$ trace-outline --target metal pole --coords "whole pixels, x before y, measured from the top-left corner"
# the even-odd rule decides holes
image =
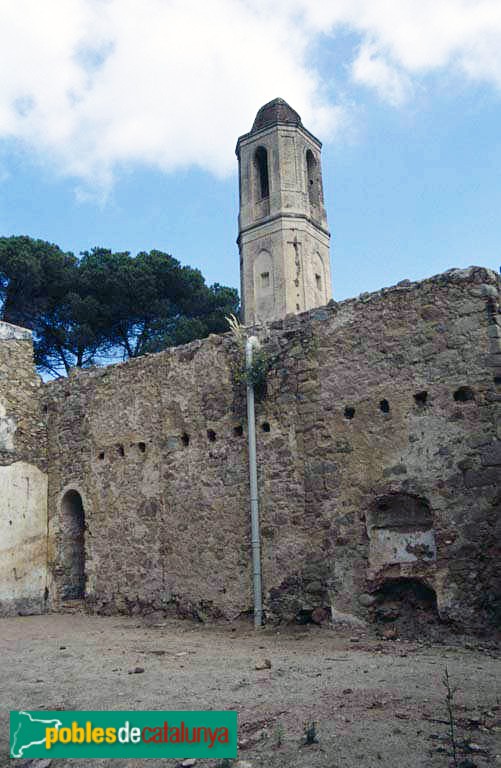
[[[247,410],[248,432],[249,469],[251,514],[251,535],[254,603],[254,624],[255,628],[262,626],[262,589],[260,543],[258,495],[256,445],[255,420],[254,391],[252,382],[247,382]],[[246,366],[249,371],[252,365],[253,347],[257,347],[259,343],[256,337],[249,337],[246,342]]]

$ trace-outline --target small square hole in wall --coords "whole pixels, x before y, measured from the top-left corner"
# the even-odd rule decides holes
[[[243,435],[243,429],[242,425],[239,425],[235,426],[233,431],[235,436],[240,437]]]
[[[265,272],[261,273],[261,286],[262,288],[266,288],[270,287],[270,273],[268,272]]]
[[[183,433],[181,439],[183,446],[187,447],[188,446],[190,442],[190,438],[188,434],[187,433]]]
[[[126,454],[125,453],[124,446],[121,444],[120,443],[117,447],[118,454],[122,457]]]
[[[208,430],[207,431],[207,437],[210,442],[215,442],[216,440],[216,434],[214,430],[210,429]]]
[[[380,405],[379,405],[381,412],[386,413],[386,414],[390,412],[390,405],[388,401],[389,400],[384,399],[380,401]]]
[[[100,451],[98,455],[99,460],[104,460],[105,456],[105,455],[104,451]]]
[[[271,429],[270,424],[267,422],[263,422],[261,426],[263,432],[269,433]]]
[[[350,420],[354,418],[355,414],[355,408],[351,406],[346,406],[344,410],[344,416],[345,418]]]
[[[475,399],[475,395],[473,389],[468,386],[462,386],[454,392],[453,397],[456,402],[466,402],[471,401]]]
[[[138,444],[138,448],[141,453],[145,453],[146,451],[146,444],[143,442],[139,442]]]
[[[417,392],[414,396],[414,399],[417,405],[423,406],[427,404],[428,396],[428,395],[427,391],[419,391],[421,392]]]
[[[319,274],[315,274],[315,279],[317,292],[322,290],[322,280],[320,275]]]

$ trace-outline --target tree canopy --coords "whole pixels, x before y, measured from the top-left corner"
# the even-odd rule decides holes
[[[226,330],[225,316],[238,311],[239,298],[236,289],[215,284],[208,287],[201,272],[188,266],[183,266],[172,256],[157,250],[142,252],[134,257],[128,252],[116,252],[103,248],[95,248],[77,258],[71,253],[65,253],[57,245],[25,236],[0,237],[0,319],[29,328],[34,332],[36,362],[40,370],[51,375],[67,374],[72,366],[85,367],[98,363],[122,360],[157,351]]]

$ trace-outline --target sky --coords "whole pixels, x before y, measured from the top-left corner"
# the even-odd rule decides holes
[[[501,0],[140,0],[0,0],[0,235],[23,234],[47,240],[77,254],[96,246],[133,252],[157,248],[202,271],[208,281],[239,287],[237,236],[238,192],[235,148],[237,137],[249,131],[258,108],[279,95],[300,113],[304,125],[322,141],[324,192],[329,226],[334,298],[340,300],[409,279],[421,279],[455,267],[478,265],[500,270],[501,254]]]

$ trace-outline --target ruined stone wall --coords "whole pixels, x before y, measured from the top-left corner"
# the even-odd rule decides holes
[[[488,270],[474,268],[384,290],[273,323],[263,340],[271,364],[266,395],[257,408],[258,453],[264,592],[267,615],[290,618],[323,606],[337,619],[347,615],[371,618],[375,596],[387,580],[414,579],[436,591],[440,615],[469,626],[493,621],[499,608],[495,566],[499,543],[499,427],[495,427],[499,398],[499,336],[496,275]],[[250,533],[244,392],[232,373],[238,353],[229,334],[49,384],[46,389],[49,442],[49,512],[54,532],[57,581],[60,598],[70,580],[65,511],[68,492],[80,495],[85,513],[85,560],[87,601],[99,610],[141,610],[176,605],[181,613],[234,616],[251,609]]]
[[[179,598],[190,612],[190,600],[202,611],[211,612],[211,604],[224,611],[235,612],[240,604],[250,607],[250,579],[248,567],[247,507],[247,481],[244,437],[234,434],[234,428],[242,424],[240,413],[234,413],[235,395],[230,376],[227,338],[216,337],[165,353],[152,355],[48,385],[48,420],[51,470],[49,491],[51,515],[56,518],[56,548],[62,554],[66,521],[60,510],[67,491],[75,490],[82,496],[85,518],[87,593],[101,610],[126,610],[129,606],[168,605]],[[70,564],[59,556],[57,578],[64,591]]]
[[[0,321],[0,615],[21,612],[41,612],[46,604],[46,589],[48,585],[47,558],[47,485],[46,462],[46,432],[41,402],[41,381],[35,373],[31,332]]]
[[[440,615],[470,625],[499,617],[499,583],[495,563],[499,553],[500,470],[498,281],[495,275],[484,270],[454,271],[420,283],[402,285],[285,322],[273,330],[275,347],[280,344],[283,368],[277,369],[268,408],[271,425],[295,408],[294,433],[304,465],[304,514],[300,524],[309,531],[304,559],[296,559],[297,571],[281,579],[279,570],[287,564],[288,539],[293,533],[292,519],[285,527],[285,543],[280,529],[272,531],[266,583],[280,586],[271,593],[281,607],[287,595],[294,605],[299,584],[303,586],[305,603],[310,607],[321,602],[342,613],[360,613],[385,579],[416,578],[436,591]],[[281,497],[274,482],[270,482],[268,504],[271,512]]]

